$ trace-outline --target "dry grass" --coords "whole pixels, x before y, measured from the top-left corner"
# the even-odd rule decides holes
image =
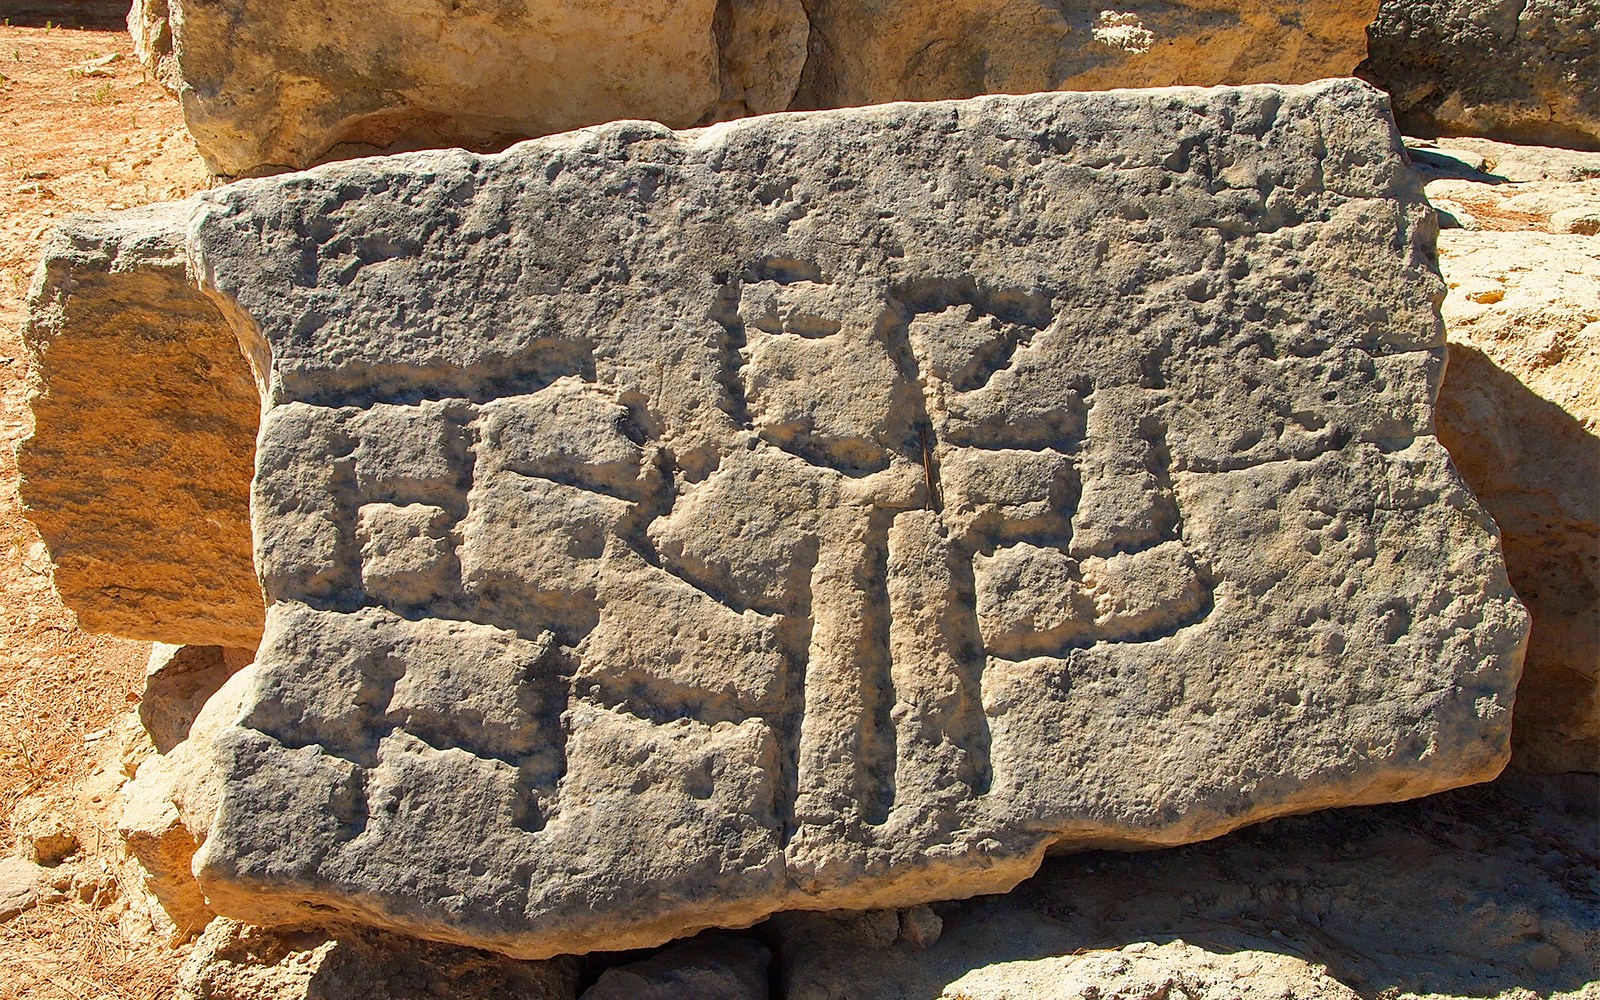
[[[149,947],[130,944],[115,923],[108,920],[102,907],[75,901],[43,905],[0,927],[0,952],[7,954],[6,980],[0,980],[0,1000],[23,1000],[34,997],[62,996],[92,1000],[161,1000],[172,995],[172,959],[153,954]]]
[[[1481,197],[1462,196],[1458,194],[1452,198],[1469,210],[1482,229],[1492,231],[1538,231],[1545,232],[1549,230],[1550,216],[1546,214],[1505,208],[1500,197],[1493,195]]]

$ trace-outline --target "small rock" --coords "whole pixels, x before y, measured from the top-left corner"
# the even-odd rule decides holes
[[[943,919],[927,905],[919,905],[901,911],[899,915],[900,925],[900,939],[917,948],[924,949],[936,944],[942,935],[943,927]]]
[[[207,701],[230,677],[253,659],[253,651],[212,646],[156,644],[153,648],[147,671],[146,689],[141,699],[139,717],[159,753],[167,753],[188,736],[196,718]]]
[[[1429,200],[1438,215],[1441,229],[1459,229],[1471,231],[1481,230],[1481,223],[1471,212],[1458,202],[1442,198]]]
[[[51,867],[58,865],[78,848],[78,840],[62,815],[54,810],[45,810],[26,817],[14,817],[13,821],[18,831],[24,857],[42,866]]]
[[[1537,972],[1550,972],[1556,970],[1562,963],[1563,955],[1559,949],[1548,943],[1540,943],[1531,948],[1528,953],[1528,965]]]
[[[36,904],[45,873],[43,868],[21,858],[0,859],[0,924],[8,921]]]

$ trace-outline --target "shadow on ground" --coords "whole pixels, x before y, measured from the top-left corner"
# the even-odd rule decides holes
[[[941,906],[944,936],[926,951],[902,941],[882,950],[843,947],[846,937],[814,933],[791,934],[782,958],[788,997],[924,1000],[953,995],[988,1000],[1024,985],[1065,987],[1068,967],[1093,950],[1181,940],[1223,960],[1246,952],[1243,979],[1226,987],[1242,997],[1267,996],[1268,979],[1282,984],[1282,966],[1304,969],[1298,996],[1374,998],[1414,992],[1483,999],[1519,989],[1546,995],[1575,992],[1600,978],[1600,827],[1592,809],[1567,812],[1547,798],[1534,806],[1505,787],[1490,785],[1392,806],[1344,810],[1276,821],[1208,843],[1144,854],[1095,853],[1055,859],[1011,894]],[[1278,956],[1324,966],[1337,982],[1307,993],[1312,971]],[[1600,786],[1581,776],[1568,791],[1581,803]],[[1267,970],[1261,981],[1248,983],[1252,970]],[[1009,977],[1009,988],[993,993],[1001,977]]]
[[[129,0],[11,0],[0,7],[0,15],[12,26],[42,28],[48,26],[76,30],[124,30],[130,7]]]

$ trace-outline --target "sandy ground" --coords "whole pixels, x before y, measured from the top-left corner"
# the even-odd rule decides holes
[[[114,208],[187,195],[208,183],[174,100],[145,77],[132,55],[130,39],[117,28],[116,4],[21,3],[0,5],[0,84],[0,845],[10,852],[12,807],[21,796],[61,797],[93,770],[117,723],[141,692],[149,645],[81,633],[51,588],[47,555],[37,533],[22,515],[13,446],[32,429],[26,403],[28,364],[19,336],[24,300],[43,239],[57,222],[72,212]],[[119,927],[128,907],[108,905],[127,891],[109,815],[79,812],[81,857],[60,874],[64,897],[0,928],[0,1000],[43,998],[156,997],[169,989],[174,959],[145,933]],[[89,23],[96,31],[62,26]]]

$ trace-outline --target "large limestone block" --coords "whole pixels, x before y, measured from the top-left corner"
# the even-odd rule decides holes
[[[141,59],[182,98],[186,120],[213,171],[231,176],[273,172],[374,150],[462,145],[476,149],[502,148],[510,141],[618,119],[651,119],[677,127],[765,112],[1061,89],[1308,81],[1351,73],[1367,52],[1365,31],[1379,0],[1186,0],[1118,5],[1055,0],[611,0],[577,4],[535,0],[362,0],[308,13],[282,0],[137,0],[128,21]]]
[[[755,119],[684,134],[629,122],[524,144],[494,158],[453,151],[358,162],[220,188],[188,203],[185,231],[196,280],[241,335],[267,392],[251,507],[268,620],[240,723],[217,736],[223,799],[194,866],[214,910],[263,924],[342,917],[524,956],[636,947],[789,908],[900,906],[1010,888],[1054,849],[1192,842],[1281,813],[1412,796],[1490,777],[1502,768],[1526,622],[1506,580],[1493,529],[1432,435],[1432,400],[1444,361],[1431,216],[1376,90],[1348,79],[1314,86],[1041,95]]]
[[[514,140],[617,119],[646,118],[682,127],[709,119],[784,110],[793,94],[806,58],[807,20],[800,0],[594,0],[581,4],[526,0],[362,0],[308,12],[277,0],[137,0],[128,20],[140,56],[181,97],[186,121],[212,171],[236,176],[289,169],[367,149],[439,146],[501,147]]]
[[[1359,72],[1391,93],[1401,124],[1433,134],[1466,134],[1584,149],[1600,149],[1600,0],[1384,0],[1369,33],[1371,53]]]
[[[244,521],[260,402],[234,334],[217,308],[188,280],[181,212],[168,205],[120,213],[114,224],[81,217],[51,239],[30,292],[30,316],[23,333],[30,354],[31,406],[36,428],[17,453],[23,503],[52,555],[55,587],[84,630],[165,642],[253,648],[259,639],[264,613],[262,595],[254,578],[248,524]]]

